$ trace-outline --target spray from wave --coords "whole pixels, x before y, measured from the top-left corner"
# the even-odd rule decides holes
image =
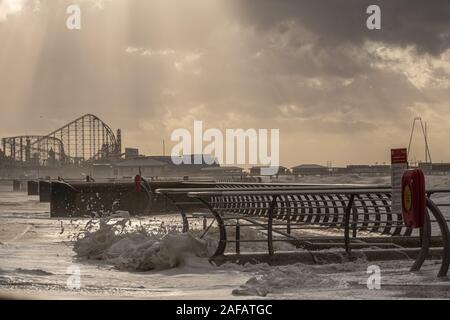
[[[139,271],[159,270],[177,267],[182,264],[190,257],[199,257],[208,258],[214,245],[211,240],[198,239],[193,233],[181,233],[175,225],[166,225],[162,222],[157,228],[151,228],[147,225],[133,226],[128,212],[117,212],[107,217],[89,221],[81,232],[75,237],[73,249],[79,259],[94,260],[102,260],[122,270]]]

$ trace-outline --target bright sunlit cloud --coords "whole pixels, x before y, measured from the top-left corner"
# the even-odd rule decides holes
[[[26,0],[0,0],[0,21],[6,20],[6,19],[9,15],[13,15],[19,13],[23,8]]]

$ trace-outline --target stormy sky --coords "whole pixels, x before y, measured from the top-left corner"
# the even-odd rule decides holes
[[[407,147],[413,117],[420,116],[428,122],[430,151],[434,162],[450,161],[450,4],[449,0],[369,0],[101,0],[0,0],[0,137],[24,134],[45,134],[86,113],[94,113],[115,129],[122,128],[125,146],[139,147],[142,153],[161,154],[161,142],[164,138],[169,146],[170,134],[176,128],[192,128],[193,120],[202,120],[207,128],[280,128],[280,163],[287,166],[303,163],[325,163],[331,160],[334,165],[389,162],[389,148]],[[74,3],[79,3],[82,11],[82,28],[78,32],[66,29],[66,7]],[[382,30],[366,29],[366,7],[376,3],[382,8]],[[418,160],[424,160],[423,142],[417,130],[411,155]]]

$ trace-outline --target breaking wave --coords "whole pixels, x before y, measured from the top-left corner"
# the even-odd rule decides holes
[[[167,226],[163,223],[156,229],[152,229],[145,225],[132,226],[129,212],[118,212],[108,217],[89,221],[81,232],[75,237],[73,249],[79,259],[94,260],[102,260],[122,270],[139,271],[144,271],[174,268],[184,263],[188,257],[200,257],[207,258],[211,253],[214,244],[209,240],[203,240],[190,233],[180,233],[176,226]]]

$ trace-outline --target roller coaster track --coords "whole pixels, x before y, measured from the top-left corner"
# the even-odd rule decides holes
[[[27,135],[3,138],[2,141],[3,153],[6,158],[15,162],[39,165],[50,165],[55,166],[66,164],[71,164],[78,165],[83,163],[101,159],[107,159],[119,155],[121,147],[120,139],[116,138],[111,128],[99,118],[92,114],[86,114],[57,129],[46,135]]]

